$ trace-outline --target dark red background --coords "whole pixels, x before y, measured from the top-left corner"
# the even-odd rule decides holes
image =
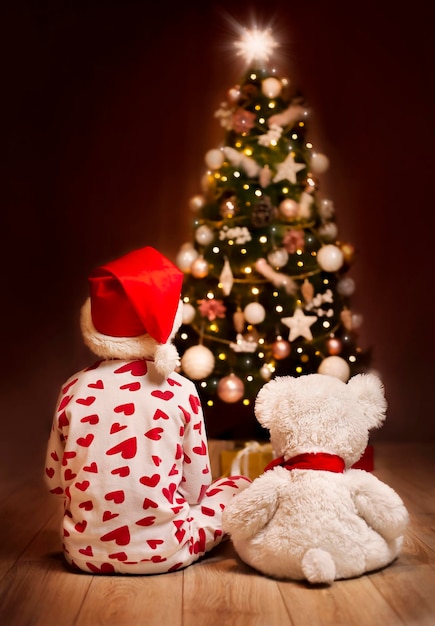
[[[87,274],[94,266],[136,247],[152,244],[174,260],[181,243],[191,240],[190,197],[199,191],[206,150],[218,146],[224,135],[213,113],[244,70],[230,48],[236,36],[231,20],[250,26],[252,16],[271,26],[283,45],[278,66],[301,89],[312,111],[310,127],[315,148],[329,156],[332,167],[321,178],[321,193],[336,205],[340,238],[356,245],[354,309],[364,316],[361,345],[373,348],[373,366],[384,379],[389,405],[388,421],[375,437],[392,440],[427,440],[435,435],[431,390],[434,352],[434,316],[433,277],[434,221],[433,32],[428,3],[419,0],[402,8],[397,3],[368,0],[364,2],[191,2],[169,7],[168,3],[75,1],[10,2],[2,11],[2,147],[4,151],[2,194],[2,413],[3,443],[45,440],[59,387],[69,375],[89,362],[90,356],[81,343],[78,326],[79,308],[87,294]]]

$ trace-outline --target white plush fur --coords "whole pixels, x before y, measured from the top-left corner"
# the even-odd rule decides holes
[[[147,333],[136,337],[114,337],[103,334],[97,331],[92,321],[90,297],[88,298],[82,307],[80,320],[82,335],[85,343],[92,352],[103,359],[112,359],[116,358],[125,360],[144,359],[154,359],[157,370],[162,374],[166,376],[173,372],[179,364],[179,356],[175,347],[171,342],[182,322],[183,304],[180,300],[175,317],[171,334],[166,344],[160,344]]]
[[[257,420],[270,431],[271,441],[276,456],[288,458],[307,452],[322,452],[341,456],[346,466],[344,473],[314,470],[286,469],[279,466],[262,474],[245,490],[233,498],[224,511],[223,528],[230,536],[241,559],[260,572],[275,578],[306,580],[312,583],[331,584],[334,580],[354,577],[386,566],[398,556],[408,519],[408,513],[401,499],[393,489],[368,472],[351,468],[366,449],[370,429],[382,425],[387,406],[381,381],[374,374],[362,374],[352,377],[347,384],[337,378],[319,374],[312,374],[295,378],[288,376],[276,378],[263,386],[258,395],[255,407]]]

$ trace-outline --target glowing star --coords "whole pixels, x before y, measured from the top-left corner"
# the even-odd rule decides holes
[[[296,174],[307,166],[302,163],[298,163],[294,161],[293,155],[289,153],[285,160],[277,165],[277,172],[273,179],[274,182],[278,182],[282,180],[287,180],[294,184],[297,182]]]
[[[234,44],[238,50],[237,54],[243,56],[247,63],[250,63],[255,60],[260,62],[267,61],[273,51],[278,45],[273,38],[269,29],[262,31],[254,28],[251,30],[245,29],[242,38]]]
[[[281,321],[284,325],[290,328],[289,339],[290,342],[299,337],[303,337],[308,340],[312,340],[313,338],[310,328],[317,320],[317,316],[305,316],[301,308],[297,308],[294,313],[293,317],[282,318]]]

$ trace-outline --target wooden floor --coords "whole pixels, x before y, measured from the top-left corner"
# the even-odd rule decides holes
[[[157,576],[109,577],[70,573],[65,567],[60,550],[57,503],[45,491],[40,479],[41,468],[35,460],[27,464],[18,458],[13,474],[1,479],[0,540],[0,625],[5,626],[100,626],[223,626],[232,625],[281,626],[285,625],[306,626],[399,626],[435,625],[435,444],[380,444],[375,445],[375,474],[398,491],[409,509],[411,520],[402,555],[388,568],[357,579],[337,581],[330,587],[310,587],[306,584],[289,581],[276,581],[260,575],[239,561],[229,541],[222,544],[201,561],[182,571]]]

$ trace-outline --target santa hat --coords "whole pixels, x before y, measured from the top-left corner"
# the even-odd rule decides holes
[[[178,354],[171,341],[182,322],[182,303],[180,299],[183,277],[183,273],[163,255],[152,247],[147,246],[129,253],[118,259],[96,268],[89,276],[90,296],[82,307],[81,326],[84,342],[97,355],[104,358],[120,358],[128,360],[146,358],[154,358],[157,369],[164,375],[171,373],[178,364]]]

